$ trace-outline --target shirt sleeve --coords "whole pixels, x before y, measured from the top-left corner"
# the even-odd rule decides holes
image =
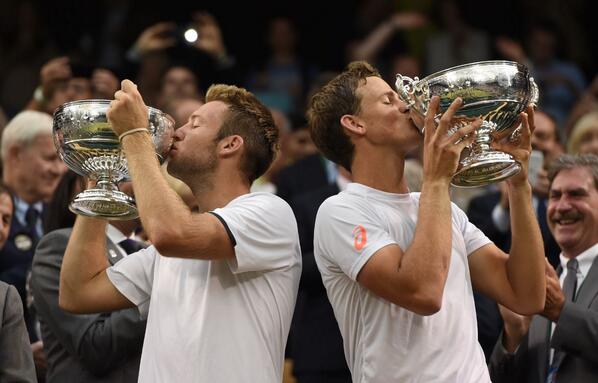
[[[216,209],[211,213],[219,218],[227,231],[235,250],[235,258],[228,262],[233,273],[239,273],[253,271],[265,271],[288,267],[299,262],[301,257],[296,220],[289,205],[277,196],[265,193],[256,193],[223,208]]]
[[[126,257],[107,269],[107,276],[116,288],[128,299],[137,306],[140,313],[143,318],[147,316],[152,288],[155,264],[159,259],[157,252],[153,246],[139,251]]]
[[[453,216],[463,236],[463,238],[467,255],[471,254],[478,249],[492,242],[482,231],[469,221],[467,216],[459,207],[452,203],[452,208]]]
[[[339,267],[343,272],[353,280],[356,280],[361,269],[370,258],[380,249],[391,244],[399,244],[391,238],[390,233],[383,226],[382,220],[377,217],[375,211],[332,198],[324,202],[320,208],[316,219],[314,239],[314,250],[316,257],[323,257]]]

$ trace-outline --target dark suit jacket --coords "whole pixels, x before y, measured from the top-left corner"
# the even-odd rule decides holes
[[[494,224],[492,218],[492,212],[495,207],[500,201],[500,192],[492,192],[473,198],[471,201],[467,212],[470,222],[483,231],[486,236],[493,241],[495,245],[507,253],[510,251],[511,241],[511,231],[509,230],[505,233],[501,232]],[[548,227],[544,219],[540,219],[539,223],[544,245],[545,254],[552,265],[556,268],[559,264],[559,259],[560,249]]]
[[[511,231],[501,232],[495,225],[492,219],[492,212],[495,207],[500,201],[500,192],[491,192],[474,198],[470,202],[467,214],[470,221],[484,233],[498,247],[507,253],[510,251],[511,243]],[[479,293],[474,291],[474,298],[478,328],[478,338],[487,360],[489,360],[502,328],[503,324],[496,302],[485,296]],[[560,250],[548,228],[546,222],[539,222],[544,244],[545,253],[553,266],[558,265]]]
[[[16,288],[21,298],[24,311],[24,317],[28,330],[31,342],[38,340],[35,332],[33,329],[34,323],[34,319],[28,309],[27,302],[26,280],[30,269],[36,243],[39,238],[34,238],[27,228],[20,223],[14,214],[13,216],[8,238],[5,245],[0,251],[0,280],[12,285]],[[22,247],[28,241],[22,241],[23,238],[29,238],[29,248]],[[16,242],[21,246],[19,247]]]
[[[551,347],[567,353],[557,373],[557,383],[575,383],[598,382],[598,298],[598,258],[596,258],[577,294],[575,302],[566,302],[555,328],[552,338],[550,338],[550,321],[542,316],[536,315],[531,322],[529,331],[514,355],[504,354],[501,344],[502,337],[498,340],[490,361],[491,378],[494,383],[545,383],[547,374],[549,351]]]
[[[0,281],[0,382],[37,382],[31,347],[23,318],[23,310],[21,300],[14,286],[9,285]]]
[[[332,184],[299,195],[292,199],[291,204],[297,220],[302,253],[303,267],[293,321],[293,328],[290,339],[294,373],[299,377],[303,374],[316,374],[344,376],[350,381],[350,374],[344,356],[342,337],[313,255],[313,236],[316,214],[322,202],[330,196],[337,194],[339,190],[336,184]]]
[[[60,229],[47,234],[40,241],[33,261],[31,282],[35,305],[40,323],[44,347],[48,363],[47,382],[137,382],[140,357],[145,329],[145,321],[141,319],[136,308],[100,314],[86,315],[76,315],[65,312],[59,308],[58,301],[60,270],[67,243],[72,229]],[[108,240],[108,252],[107,257],[112,265],[121,258],[120,253],[115,244]]]
[[[294,197],[302,193],[328,185],[328,175],[323,157],[319,154],[314,154],[304,158],[289,166],[281,170],[274,181],[277,189],[276,194],[289,203],[291,202]]]

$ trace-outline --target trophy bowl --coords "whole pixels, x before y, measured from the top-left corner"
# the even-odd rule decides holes
[[[110,100],[91,99],[65,103],[55,110],[53,121],[53,138],[58,154],[70,169],[97,182],[95,187],[79,193],[71,203],[69,207],[72,212],[87,216],[104,218],[110,220],[127,220],[139,217],[134,199],[118,189],[117,182],[130,180],[126,158],[121,150],[118,137],[112,129],[107,119],[106,112],[110,104]],[[159,110],[148,107],[149,129],[159,162],[163,163],[171,146],[174,129],[174,122],[172,118]]]
[[[519,115],[531,103],[537,103],[539,95],[538,89],[526,66],[512,61],[484,61],[466,64],[443,70],[421,79],[397,75],[396,87],[399,97],[410,106],[413,122],[423,133],[423,119],[427,112],[431,96],[440,96],[440,112],[436,117],[437,121],[457,97],[461,97],[463,102],[461,108],[456,112],[449,135],[478,118],[482,118],[482,125],[477,131],[474,143],[465,150],[456,173],[450,182],[456,187],[476,187],[503,180],[521,171],[521,166],[510,154],[492,149],[490,143],[494,140],[517,134],[516,130],[520,124]]]

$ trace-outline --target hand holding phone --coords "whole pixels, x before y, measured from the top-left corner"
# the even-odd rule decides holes
[[[536,184],[538,179],[538,174],[543,167],[544,160],[544,156],[542,151],[537,150],[532,150],[529,161],[528,168],[528,179],[533,188]]]

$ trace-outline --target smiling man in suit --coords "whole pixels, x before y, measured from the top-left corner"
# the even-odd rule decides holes
[[[591,155],[575,156],[565,155],[554,162],[549,173],[550,184],[547,214],[549,227],[561,249],[560,264],[556,272],[547,264],[546,271],[547,286],[545,308],[541,314],[533,317],[523,317],[501,307],[501,313],[505,322],[503,334],[497,343],[490,361],[490,368],[493,382],[526,383],[554,382],[558,383],[598,381],[598,355],[595,348],[598,343],[598,302],[594,299],[598,293],[598,265],[596,260],[598,255],[598,157]]]

